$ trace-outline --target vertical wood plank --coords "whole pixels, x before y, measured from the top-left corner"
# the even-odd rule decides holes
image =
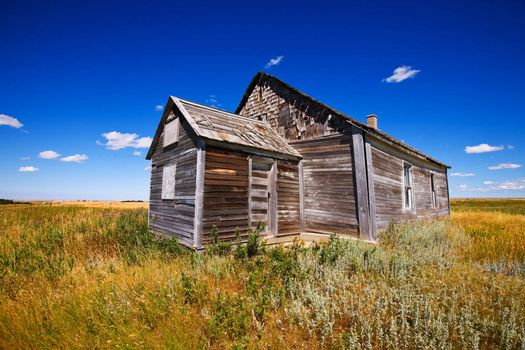
[[[277,233],[277,191],[276,184],[277,186],[277,169],[278,165],[276,160],[274,160],[269,178],[269,186],[270,204],[268,216],[269,222],[269,229],[270,235],[276,235]]]
[[[202,249],[202,228],[203,218],[204,196],[204,185],[205,165],[205,161],[206,153],[203,142],[198,145],[197,156],[196,181],[195,204],[194,229],[194,242],[193,244],[196,249]]]
[[[451,211],[450,202],[450,193],[449,189],[448,174],[448,169],[445,168],[445,175],[447,190],[447,198],[448,215],[450,216]],[[437,193],[436,196],[437,198]],[[438,206],[439,208],[439,205]]]
[[[377,239],[376,211],[375,196],[374,179],[374,175],[372,155],[371,147],[370,143],[366,139],[365,135],[365,154],[367,174],[368,189],[369,211],[370,239],[376,241]]]
[[[305,224],[304,220],[305,216],[304,211],[304,185],[303,166],[303,162],[302,159],[299,163],[298,167],[299,177],[299,193],[300,215],[300,226],[302,232],[305,228]]]
[[[370,234],[369,215],[368,187],[367,180],[366,165],[363,135],[363,131],[352,125],[352,146],[353,152],[354,174],[357,205],[360,237],[366,239],[372,239]]]
[[[252,157],[248,155],[248,227],[252,227]]]

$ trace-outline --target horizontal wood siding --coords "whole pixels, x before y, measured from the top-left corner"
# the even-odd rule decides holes
[[[349,124],[342,118],[335,118],[324,108],[301,95],[272,82],[266,82],[262,85],[257,85],[251,93],[239,114],[248,117],[259,120],[268,122],[271,127],[278,131],[278,133],[289,141],[306,140],[313,139],[318,137],[337,134],[342,129],[349,128]]]
[[[305,231],[348,234],[357,235],[358,227],[353,174],[351,135],[335,135],[311,140],[291,143],[303,156]]]
[[[277,161],[277,183],[278,221],[278,230],[277,235],[297,234],[301,232],[300,213],[299,190],[299,168],[297,162],[291,162]]]
[[[428,169],[422,166],[412,163],[412,173],[414,197],[414,209],[404,209],[404,183],[403,168],[404,160],[383,150],[380,150],[372,146],[372,158],[374,189],[375,194],[376,224],[378,229],[383,229],[391,222],[399,222],[405,220],[429,218],[448,214],[448,192],[446,186],[446,173]],[[435,174],[437,183],[436,193],[438,200],[438,205],[436,208],[432,207],[431,182],[431,174]]]
[[[447,173],[436,173],[436,184],[437,208],[440,214],[450,214],[449,199],[449,191],[448,186]]]
[[[245,155],[208,149],[206,152],[205,163],[204,192],[203,225],[203,244],[209,243],[211,239],[210,232],[213,225],[217,226],[220,240],[228,240],[235,239],[237,229],[243,238],[246,236],[249,223],[248,188],[248,181],[249,165],[247,156]]]
[[[184,245],[193,245],[195,190],[195,185],[197,153],[197,149],[195,144],[188,134],[189,126],[183,121],[181,125],[178,144],[163,148],[163,142],[158,142],[153,153],[152,160],[150,191],[149,224],[150,230],[178,238]],[[175,196],[173,200],[161,200],[163,166],[176,163]],[[163,140],[164,136],[162,132],[159,140]]]

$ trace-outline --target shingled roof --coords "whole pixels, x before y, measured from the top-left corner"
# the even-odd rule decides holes
[[[235,113],[240,113],[247,101],[254,88],[258,85],[268,83],[274,83],[286,89],[290,94],[289,98],[293,96],[300,97],[310,101],[320,109],[326,110],[329,113],[341,118],[344,118],[347,122],[384,141],[390,144],[394,144],[408,152],[416,155],[433,163],[449,168],[450,166],[438,160],[433,158],[392,136],[380,130],[371,127],[321,102],[292,86],[274,76],[259,71],[254,77],[243,95]]]
[[[166,111],[170,110],[170,106],[176,106],[190,125],[197,136],[201,137],[205,143],[210,143],[216,145],[238,145],[247,152],[251,149],[272,153],[284,155],[288,158],[301,158],[301,154],[288,144],[286,140],[264,122],[244,117],[218,109],[206,106],[171,96],[162,119],[159,125],[146,159],[151,159],[155,145],[159,138],[163,128],[167,115]]]

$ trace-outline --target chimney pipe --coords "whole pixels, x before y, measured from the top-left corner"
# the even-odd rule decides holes
[[[375,129],[379,128],[378,127],[378,118],[375,114],[371,114],[366,117],[367,119],[367,126],[371,127]]]

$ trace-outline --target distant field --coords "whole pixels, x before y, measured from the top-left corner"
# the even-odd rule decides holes
[[[144,208],[148,208],[149,202],[131,201],[87,201],[79,200],[75,201],[59,200],[52,200],[50,201],[24,201],[20,204],[26,205],[31,204],[35,205],[48,206],[77,206],[81,207],[104,208],[114,208],[129,209]]]
[[[454,211],[478,210],[485,211],[492,211],[513,214],[525,215],[525,198],[518,198],[514,199],[451,199],[451,206]]]
[[[524,200],[453,201],[451,219],[392,226],[381,235],[379,246],[358,241],[335,239],[306,249],[300,241],[286,247],[262,248],[253,234],[248,246],[232,247],[215,244],[203,254],[193,254],[172,240],[158,240],[148,233],[146,208],[117,208],[121,203],[83,203],[4,205],[0,207],[0,349],[41,348],[74,348],[273,349],[525,349],[525,229]]]

